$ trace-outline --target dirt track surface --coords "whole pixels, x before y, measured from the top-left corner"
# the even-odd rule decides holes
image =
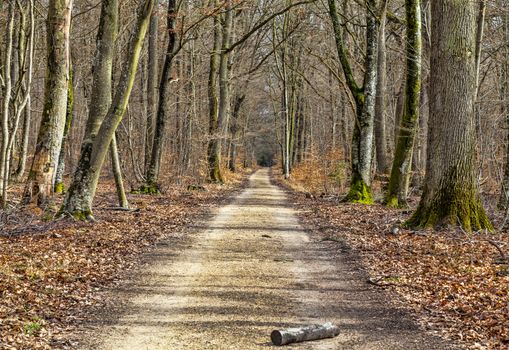
[[[132,278],[110,294],[112,300],[125,301],[116,309],[106,310],[86,335],[84,349],[140,350],[199,349],[263,349],[271,347],[269,334],[274,329],[332,321],[340,326],[341,333],[337,338],[291,345],[292,349],[451,349],[455,348],[420,330],[405,312],[393,307],[381,290],[366,283],[366,277],[359,269],[357,263],[350,260],[351,255],[338,242],[324,241],[309,235],[300,225],[295,211],[286,201],[285,192],[270,183],[268,170],[262,169],[251,176],[249,187],[236,197],[231,204],[219,208],[212,219],[190,230],[190,239],[185,242],[163,242],[147,258],[148,263]]]

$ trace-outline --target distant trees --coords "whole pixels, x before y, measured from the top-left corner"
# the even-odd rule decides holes
[[[62,199],[53,195],[62,192],[65,196],[61,211],[80,219],[92,219],[92,203],[101,174],[114,179],[120,207],[129,207],[127,189],[146,194],[160,194],[170,184],[222,183],[241,166],[277,164],[285,178],[306,177],[320,193],[344,192],[346,201],[366,203],[381,201],[398,208],[423,193],[420,207],[409,224],[428,227],[451,222],[472,229],[489,226],[481,207],[482,191],[499,192],[499,207],[506,210],[509,184],[506,132],[508,84],[507,51],[509,3],[499,0],[462,3],[462,11],[449,0],[385,0],[351,1],[275,0],[271,2],[221,0],[207,1],[171,0],[154,6],[150,15],[137,7],[141,2],[127,2],[121,6],[114,0],[101,1],[101,9],[87,3],[75,3],[70,31],[71,1],[55,0],[34,4],[32,0],[3,1],[0,22],[4,28],[0,53],[1,120],[0,149],[0,197],[3,208],[15,207],[22,196],[9,195],[19,180],[25,189],[23,201],[51,210]],[[473,53],[471,59],[443,46],[444,40]],[[145,30],[151,32],[147,45],[142,44]],[[462,187],[466,199],[450,189]],[[98,33],[89,26],[99,22]],[[142,0],[144,9],[151,6],[148,0]],[[112,162],[103,165],[108,152]],[[453,11],[446,21],[443,11]],[[435,39],[430,43],[432,22]],[[47,27],[39,26],[47,16]]]

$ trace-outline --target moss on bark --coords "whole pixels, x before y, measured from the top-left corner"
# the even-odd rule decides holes
[[[399,208],[400,206],[398,199],[396,195],[390,195],[388,196],[387,196],[384,202],[385,205],[390,208]]]
[[[364,204],[373,204],[374,202],[371,188],[361,179],[353,179],[349,192],[344,199],[345,202],[359,203]]]
[[[64,192],[64,183],[60,182],[55,184],[54,192],[57,194],[63,194]]]
[[[476,194],[478,192],[474,189],[467,190],[459,186],[455,186],[449,190],[444,190],[440,191],[429,201],[422,201],[414,214],[405,224],[406,227],[417,228],[433,228],[450,225],[454,226],[458,225],[468,232],[486,229],[490,231],[494,229],[479,199]]]
[[[75,220],[80,221],[95,221],[91,211],[86,210],[84,211],[80,211],[78,210],[72,213],[71,214],[71,215]]]
[[[147,183],[145,184],[141,185],[139,189],[135,190],[132,191],[133,194],[155,195],[159,195],[161,193],[159,188],[158,184],[154,183]]]

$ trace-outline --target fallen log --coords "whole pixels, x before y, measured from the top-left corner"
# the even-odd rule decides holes
[[[312,325],[300,328],[291,328],[284,330],[276,330],[272,331],[271,336],[272,343],[277,346],[287,345],[287,344],[328,338],[332,338],[339,335],[339,327],[329,322],[322,325]]]

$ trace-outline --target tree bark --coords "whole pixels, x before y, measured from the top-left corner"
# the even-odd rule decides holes
[[[171,78],[171,70],[176,53],[176,43],[177,39],[176,26],[176,0],[170,0],[168,3],[168,16],[167,20],[168,40],[167,48],[159,86],[159,95],[156,122],[152,146],[150,162],[146,177],[146,184],[141,188],[141,192],[149,194],[154,194],[159,193],[159,189],[158,182],[161,164],[164,141],[166,134],[166,124],[168,115],[169,99],[168,94]]]
[[[37,141],[36,148],[24,194],[24,203],[33,202],[41,206],[47,205],[53,193],[55,176],[65,124],[67,105],[67,98],[69,74],[69,35],[71,18],[72,0],[50,0],[47,21],[47,47],[48,53],[44,103],[42,118]]]
[[[62,211],[71,214],[75,219],[84,220],[93,220],[92,211],[92,204],[95,194],[100,174],[107,152],[116,130],[121,121],[126,109],[134,82],[140,56],[155,0],[146,0],[141,3],[137,13],[137,20],[129,41],[127,58],[120,75],[120,80],[116,88],[116,92],[113,100],[104,120],[100,126],[91,148],[90,157],[86,168],[77,169],[77,174],[86,174],[87,183],[80,182],[80,176],[75,176],[66,197]]]
[[[242,93],[235,97],[235,101],[232,112],[232,117],[230,123],[231,142],[228,166],[230,171],[236,172],[237,146],[237,139],[239,136],[240,127],[239,129],[239,117],[241,108],[244,101],[245,101],[246,95]]]
[[[213,41],[213,47],[210,56],[210,62],[208,82],[209,117],[209,138],[207,151],[209,172],[209,179],[213,182],[222,182],[223,180],[220,168],[220,160],[217,155],[217,149],[220,148],[220,140],[218,140],[218,113],[219,109],[218,82],[219,60],[219,52],[221,48],[221,25],[219,15],[216,14],[213,19],[213,28],[214,32]],[[217,6],[217,1],[214,1],[214,5]]]
[[[13,176],[13,181],[20,181],[25,173],[28,152],[30,132],[31,128],[30,129],[31,123],[31,98],[32,97],[28,96],[27,103],[26,107],[24,111],[23,124],[23,130],[22,135],[21,148],[19,152],[19,160],[17,168]]]
[[[313,325],[300,328],[292,328],[284,330],[274,330],[271,334],[271,339],[274,345],[280,346],[295,343],[335,337],[340,333],[339,327],[329,322],[322,325]]]
[[[345,198],[346,201],[369,204],[373,203],[371,183],[373,137],[377,74],[377,50],[378,26],[373,14],[376,9],[375,0],[367,0],[366,5],[366,19],[367,23],[366,34],[367,51],[366,52],[364,82],[362,89],[356,82],[349,62],[348,53],[344,43],[341,26],[337,12],[335,0],[328,0],[330,17],[331,17],[338,54],[347,85],[355,101],[356,107],[356,121],[354,127],[352,140],[351,159],[352,170],[350,191]]]
[[[151,153],[154,136],[154,132],[155,116],[157,115],[158,101],[157,81],[158,77],[158,28],[159,24],[158,15],[158,7],[156,1],[151,18],[149,33],[148,58],[148,71],[146,98],[148,102],[145,141],[145,169],[148,170],[152,152]]]
[[[231,1],[227,0],[225,7],[225,14],[221,31],[221,22],[217,14],[214,18],[214,45],[210,60],[209,85],[209,134],[208,155],[209,177],[210,181],[220,183],[224,182],[223,176],[221,172],[221,146],[225,135],[229,110],[229,92],[228,69],[228,61],[231,33],[233,21],[233,11]]]
[[[406,225],[413,227],[431,227],[443,225],[460,225],[467,231],[493,228],[482,206],[479,193],[479,187],[476,181],[474,101],[476,85],[475,50],[476,26],[476,11],[474,2],[467,0],[436,0],[431,3],[432,16],[430,98],[429,143],[427,158],[427,168],[423,195],[416,211]]]
[[[405,96],[405,107],[399,130],[388,190],[385,202],[390,207],[406,206],[407,202],[407,196],[412,163],[412,158],[416,132],[418,127],[419,106],[421,85],[421,58],[422,54],[421,29],[421,13],[420,0],[405,0],[407,28],[406,41],[406,73]]]
[[[501,97],[505,102],[502,108],[502,114],[505,116],[507,130],[508,128],[506,150],[506,156],[503,179],[502,180],[500,197],[498,203],[499,210],[507,210],[509,202],[509,127],[508,129],[509,123],[509,46],[506,44],[504,51],[505,62],[503,63],[502,70]],[[506,12],[503,18],[504,30],[504,34],[506,43],[509,42],[509,12]]]
[[[100,19],[98,32],[96,40],[96,48],[94,64],[92,89],[89,113],[86,126],[84,138],[82,142],[80,155],[71,186],[64,202],[63,211],[70,213],[78,217],[83,218],[87,218],[89,208],[86,207],[91,194],[89,189],[92,185],[93,177],[91,170],[91,157],[93,145],[100,127],[111,104],[112,78],[112,69],[114,50],[114,43],[116,38],[118,25],[118,0],[104,0],[102,3]]]
[[[378,35],[378,66],[375,114],[375,135],[376,151],[377,173],[381,174],[385,174],[389,172],[386,132],[386,98],[387,75],[386,68],[387,61],[386,46],[386,31],[385,33],[387,8],[388,0],[382,0],[382,6],[380,16],[380,27]]]
[[[19,68],[17,76],[17,81],[15,85],[19,87],[12,98],[13,106],[14,121],[12,130],[7,147],[7,159],[12,157],[15,139],[21,118],[21,114],[23,114],[23,128],[21,144],[21,148],[19,152],[19,161],[18,166],[13,176],[13,181],[19,181],[24,174],[26,162],[30,127],[30,100],[32,80],[35,33],[35,27],[34,0],[28,1],[27,9],[23,9],[20,2],[16,2],[20,13],[18,40],[18,62],[17,67]],[[11,168],[8,162],[5,169],[4,178],[5,190],[9,181],[10,171],[6,168]],[[27,16],[29,19],[29,25],[27,22]],[[6,194],[3,194],[4,199]]]
[[[67,104],[65,124],[61,147],[59,155],[58,164],[56,172],[55,179],[54,192],[61,195],[64,191],[64,186],[65,158],[65,153],[67,144],[68,136],[72,123],[73,118],[74,98],[73,75],[72,71],[72,67],[70,65],[69,74],[68,90],[67,99]]]
[[[129,204],[124,187],[120,162],[117,144],[116,136],[114,135],[111,142],[110,147],[110,153],[112,169],[115,181],[116,186],[116,190],[119,204],[119,207],[126,209],[129,209]]]
[[[7,19],[6,45],[3,64],[4,66],[3,84],[2,123],[2,138],[0,158],[0,187],[1,207],[5,209],[6,202],[9,167],[8,146],[8,142],[10,137],[9,126],[9,110],[12,92],[12,86],[11,65],[13,53],[14,23],[15,18],[14,9],[14,4],[9,1]]]

